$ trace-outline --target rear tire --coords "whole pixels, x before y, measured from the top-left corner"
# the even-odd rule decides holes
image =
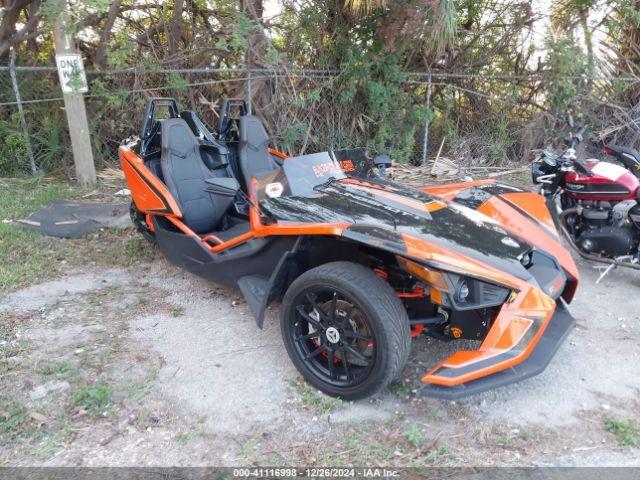
[[[147,241],[155,245],[156,241],[154,232],[148,227],[146,220],[146,215],[138,210],[133,200],[130,205],[130,217],[137,231],[140,232]]]
[[[295,280],[286,292],[281,309],[281,330],[285,346],[291,360],[308,383],[327,394],[349,400],[360,399],[374,394],[386,387],[400,375],[409,355],[411,339],[409,321],[406,310],[389,284],[370,270],[360,265],[348,262],[333,262],[309,270]]]

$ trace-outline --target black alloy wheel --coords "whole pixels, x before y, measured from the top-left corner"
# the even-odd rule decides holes
[[[405,309],[389,285],[369,269],[349,262],[336,262],[317,267],[301,275],[290,287],[285,296],[282,307],[281,322],[282,335],[290,358],[308,382],[327,394],[351,400],[368,396],[385,387],[400,374],[409,352],[410,340],[409,323]]]

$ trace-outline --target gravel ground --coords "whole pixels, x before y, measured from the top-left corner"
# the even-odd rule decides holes
[[[286,417],[287,384],[297,373],[289,361],[281,341],[276,307],[270,311],[263,331],[257,330],[250,312],[238,293],[220,288],[171,268],[153,278],[153,284],[160,288],[171,280],[176,286],[168,300],[185,308],[185,316],[178,319],[152,316],[136,320],[137,338],[158,350],[168,361],[161,377],[163,387],[178,401],[199,412],[216,412],[216,422],[220,428],[246,428],[245,422],[265,423]],[[458,402],[485,418],[519,424],[542,423],[549,427],[566,425],[576,420],[575,412],[608,406],[608,397],[622,401],[634,399],[640,387],[640,289],[640,273],[617,269],[596,286],[598,272],[591,263],[580,261],[581,281],[577,296],[569,309],[579,322],[546,371],[531,379]],[[428,368],[460,348],[459,342],[446,343],[423,336],[415,340],[404,375],[417,389],[420,384],[414,380]],[[371,410],[365,401],[351,405],[352,414],[357,417],[373,414],[379,418],[385,410],[394,411],[393,394],[388,393],[378,396],[383,405]]]
[[[280,336],[276,305],[268,313],[264,330],[259,330],[239,293],[203,281],[159,259],[134,270],[116,269],[71,272],[64,278],[15,292],[0,302],[0,311],[35,312],[112,285],[133,285],[172,306],[172,310],[150,310],[129,320],[130,343],[157,353],[163,359],[151,399],[176,418],[163,430],[119,434],[114,441],[97,448],[81,444],[75,455],[64,453],[47,464],[141,465],[237,464],[248,457],[246,445],[236,439],[252,434],[286,443],[303,445],[312,436],[330,436],[336,425],[368,422],[374,429],[400,422],[417,422],[430,428],[425,416],[438,411],[441,418],[432,427],[447,422],[445,428],[463,430],[470,424],[484,441],[499,427],[513,432],[586,431],[584,437],[558,435],[567,446],[547,449],[539,445],[514,450],[506,447],[506,456],[497,456],[495,442],[473,448],[468,458],[457,458],[461,464],[491,464],[487,456],[496,455],[495,461],[518,465],[640,465],[640,450],[619,446],[602,438],[602,417],[637,418],[637,404],[640,385],[640,327],[640,273],[618,269],[596,286],[597,273],[592,264],[580,261],[581,283],[571,311],[579,323],[546,371],[536,378],[458,402],[424,399],[390,390],[368,400],[320,410],[305,405],[305,393],[283,347]],[[412,355],[403,375],[409,388],[419,388],[419,374],[460,346],[423,337],[414,340]],[[193,431],[195,422],[207,430],[209,437],[184,443],[171,442],[178,431]],[[325,404],[331,400],[320,395],[315,403]]]

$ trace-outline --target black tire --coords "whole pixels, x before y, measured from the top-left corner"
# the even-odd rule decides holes
[[[347,400],[355,400],[370,396],[385,388],[401,374],[410,352],[411,336],[407,312],[390,285],[372,271],[360,265],[348,262],[333,262],[309,270],[295,280],[285,294],[281,309],[281,331],[286,349],[293,363],[308,383],[327,394]],[[324,350],[316,354],[324,346]]]

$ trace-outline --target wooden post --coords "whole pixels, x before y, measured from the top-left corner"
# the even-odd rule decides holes
[[[81,92],[63,93],[66,113],[71,141],[77,180],[82,187],[94,187],[96,183],[96,174],[84,99]],[[55,54],[76,53],[74,42],[68,31],[68,17],[67,13],[62,13],[56,22],[54,28]]]

